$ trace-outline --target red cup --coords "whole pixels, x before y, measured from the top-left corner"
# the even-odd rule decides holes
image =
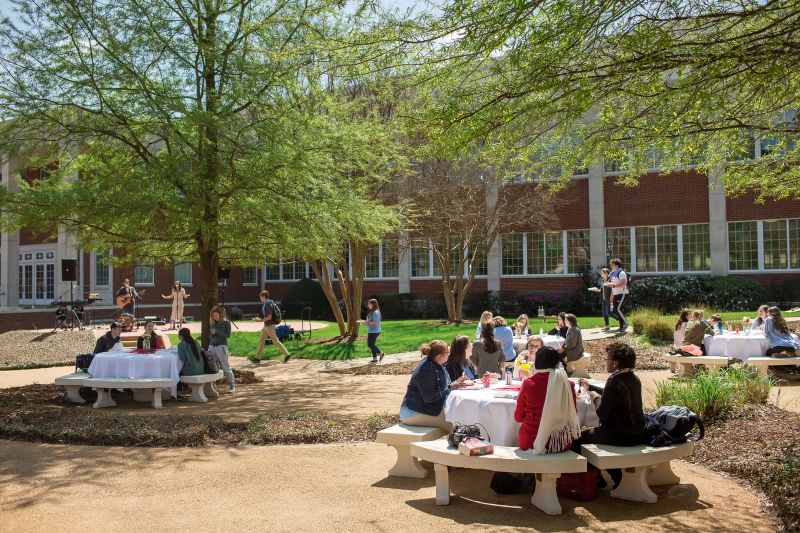
[[[491,379],[490,376],[489,372],[485,373],[482,379],[484,388],[489,388]]]

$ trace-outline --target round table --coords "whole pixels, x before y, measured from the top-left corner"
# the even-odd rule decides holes
[[[88,373],[94,378],[164,378],[168,377],[174,381],[176,386],[167,389],[173,397],[177,395],[177,385],[180,378],[180,371],[183,365],[178,356],[177,349],[161,349],[152,354],[134,354],[129,351],[119,350],[104,352],[95,355],[88,369]],[[145,397],[140,394],[137,400],[146,401]]]
[[[485,427],[493,444],[505,446],[518,446],[518,432],[521,425],[514,420],[514,412],[518,401],[514,398],[495,397],[495,393],[513,391],[498,391],[497,389],[505,386],[504,381],[493,385],[489,389],[471,390],[454,390],[449,394],[444,407],[445,418],[449,422],[460,422],[466,424],[472,424],[479,423]],[[579,421],[582,426],[596,427],[600,425],[594,406],[583,398],[578,398],[577,404]],[[517,381],[513,384],[521,384]]]
[[[756,333],[748,335],[744,333],[727,333],[710,336],[706,336],[704,340],[704,344],[707,356],[718,356],[738,359],[744,362],[751,357],[763,357],[770,346],[769,342],[762,333]]]
[[[544,345],[549,346],[556,349],[560,349],[566,340],[562,337],[554,335],[542,335],[541,337]],[[524,337],[522,338],[514,338],[513,343],[514,350],[518,354],[525,350],[528,340],[528,339]]]

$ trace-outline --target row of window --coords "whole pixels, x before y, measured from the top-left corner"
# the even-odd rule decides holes
[[[503,276],[526,275],[559,275],[581,272],[590,268],[588,230],[535,232],[522,234],[509,234],[501,236],[501,272]]]
[[[785,219],[781,220],[732,222],[728,224],[729,260],[729,269],[733,271],[800,269],[800,219]]]

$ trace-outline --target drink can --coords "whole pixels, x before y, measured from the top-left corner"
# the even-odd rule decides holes
[[[506,368],[505,379],[506,386],[507,385],[511,385],[512,379],[512,372],[510,368]]]
[[[489,388],[490,384],[490,375],[487,371],[487,373],[485,373],[482,379],[484,388]]]

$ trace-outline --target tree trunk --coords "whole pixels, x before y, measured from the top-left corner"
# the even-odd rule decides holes
[[[335,320],[336,320],[340,336],[344,336],[347,331],[344,318],[333,288],[330,273],[327,267],[327,261],[323,261],[321,265],[315,260],[309,258],[309,262],[318,280],[329,304]]]
[[[212,307],[217,305],[219,293],[218,286],[219,281],[218,276],[219,259],[217,251],[211,250],[203,250],[201,247],[199,266],[201,277],[200,291],[201,307],[200,315],[201,325],[201,340],[202,346],[207,348],[210,338],[210,326],[209,319]]]

